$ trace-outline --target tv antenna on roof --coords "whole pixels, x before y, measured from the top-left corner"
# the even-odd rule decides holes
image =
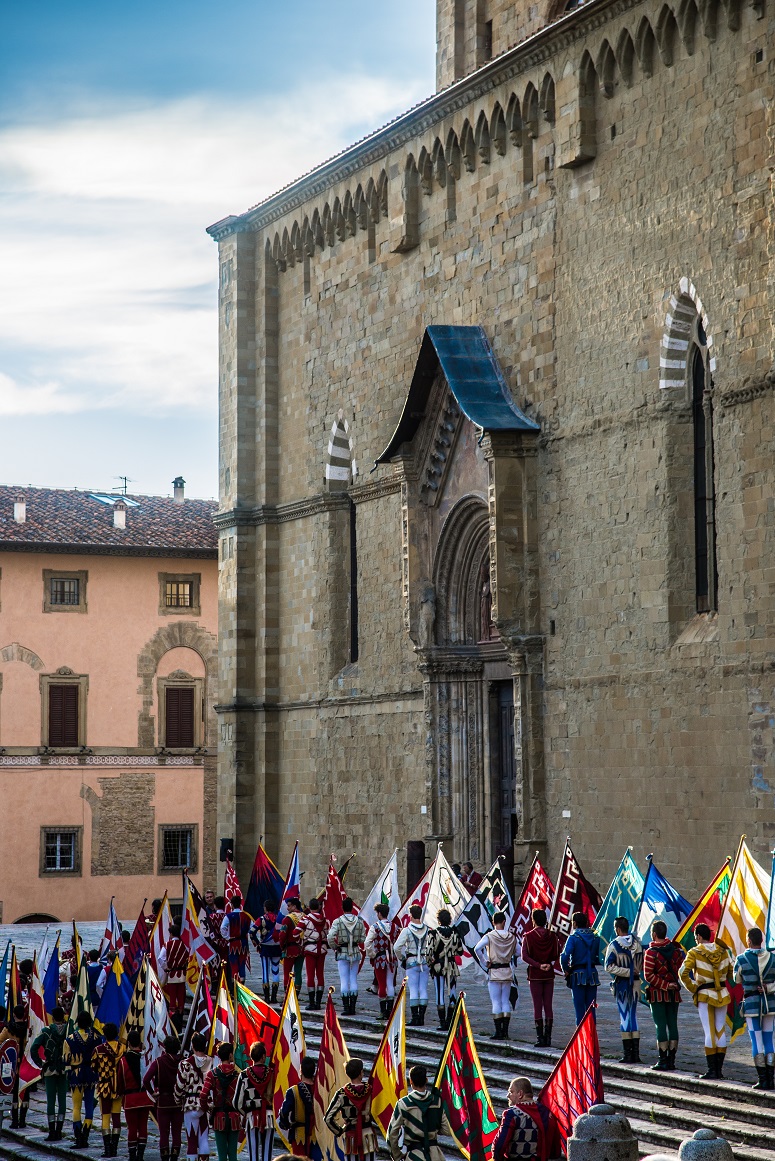
[[[136,481],[129,477],[120,475],[118,476],[112,477],[122,482],[119,485],[114,487],[112,491],[119,492],[125,496],[128,494],[128,484]]]

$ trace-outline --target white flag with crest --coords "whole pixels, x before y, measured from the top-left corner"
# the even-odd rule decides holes
[[[365,901],[360,911],[360,917],[370,926],[374,923],[377,917],[374,907],[381,902],[389,907],[388,921],[392,921],[398,912],[401,904],[399,891],[397,853],[396,848]]]

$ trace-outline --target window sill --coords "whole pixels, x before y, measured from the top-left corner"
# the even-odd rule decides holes
[[[159,616],[180,616],[201,617],[201,606],[177,607],[163,607],[159,606]]]
[[[82,877],[82,871],[78,869],[76,870],[43,870],[39,871],[39,877],[41,878],[64,877],[62,878]]]

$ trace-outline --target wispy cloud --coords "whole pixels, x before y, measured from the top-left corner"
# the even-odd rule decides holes
[[[234,107],[214,98],[183,100],[131,112],[108,108],[49,124],[21,124],[0,132],[0,183],[0,243],[6,275],[0,282],[0,414],[19,416],[120,408],[137,415],[159,415],[178,409],[214,411],[217,391],[215,248],[203,230],[212,221],[247,208],[424,95],[380,78],[353,77]]]

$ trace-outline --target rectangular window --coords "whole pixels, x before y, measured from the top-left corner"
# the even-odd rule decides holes
[[[194,714],[195,690],[190,687],[181,687],[167,686],[165,692],[165,745],[169,748],[193,748],[195,744]]]
[[[75,747],[79,745],[79,684],[57,684],[49,685],[48,694],[48,745],[52,747]]]
[[[80,601],[80,586],[78,578],[69,578],[53,577],[50,582],[50,605],[78,605]]]
[[[161,833],[162,844],[161,859],[161,870],[181,870],[192,867],[193,863],[192,858],[194,844],[193,827],[164,827]]]
[[[192,586],[190,582],[182,582],[168,581],[166,584],[166,606],[169,608],[190,608],[192,603]]]
[[[79,874],[81,870],[81,827],[43,827],[41,831],[40,854],[40,874]]]

